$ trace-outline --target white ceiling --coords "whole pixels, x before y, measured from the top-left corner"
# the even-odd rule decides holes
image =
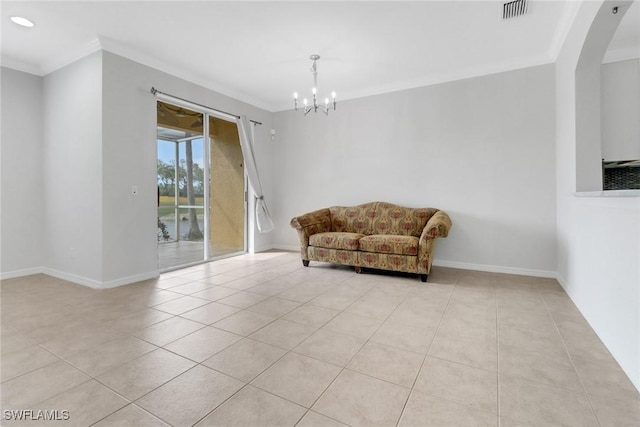
[[[292,92],[307,96],[312,85],[309,54],[319,53],[319,93],[323,97],[335,90],[340,100],[552,62],[555,58],[577,10],[578,2],[529,0],[529,12],[524,16],[503,21],[501,1],[321,2],[107,1],[46,1],[40,2],[3,0],[1,4],[2,65],[40,75],[44,75],[101,47],[271,111],[292,108]],[[10,23],[9,16],[25,16],[37,24],[31,30]]]

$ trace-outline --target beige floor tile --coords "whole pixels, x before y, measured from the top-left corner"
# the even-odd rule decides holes
[[[353,359],[346,368],[406,387],[411,388],[417,376],[424,358],[424,355],[373,342],[368,342]]]
[[[113,340],[122,339],[126,337],[124,333],[104,327],[89,332],[75,334],[73,333],[66,333],[41,344],[42,347],[62,358],[65,358],[76,352],[89,350]]]
[[[196,362],[201,362],[222,350],[241,339],[241,336],[219,329],[209,326],[198,330],[163,347],[164,348]]]
[[[497,373],[470,367],[438,359],[427,357],[414,387],[415,390],[434,396],[470,406],[474,408],[497,414]]]
[[[500,367],[500,373],[505,375],[523,378],[547,384],[565,388],[578,392],[583,392],[583,387],[571,361],[565,353],[538,351],[534,351],[524,348],[504,345],[501,342],[499,351]]]
[[[230,346],[201,363],[207,366],[248,383],[283,356],[286,352],[285,350],[260,342],[245,338]]]
[[[640,398],[637,394],[630,399],[628,398],[619,396],[597,397],[591,396],[590,401],[601,426],[634,427],[640,423]]]
[[[191,426],[204,417],[210,412],[243,387],[245,383],[203,366],[199,365],[184,373],[148,394],[136,402],[139,406],[156,415],[173,426]]]
[[[171,292],[175,292],[186,295],[189,295],[212,288],[214,285],[209,284],[202,282],[192,282],[181,285],[170,288]]]
[[[363,288],[344,286],[337,286],[324,292],[311,300],[310,303],[314,305],[329,308],[336,310],[344,310],[354,303],[365,294],[368,290]]]
[[[1,350],[1,354],[4,355],[13,352],[17,351],[36,345],[37,341],[31,338],[27,334],[17,331],[13,330],[6,333],[2,335],[1,342],[2,343]]]
[[[269,316],[262,314],[243,310],[214,323],[212,326],[240,335],[245,336],[249,335],[259,329],[275,320],[275,317]]]
[[[334,332],[330,330],[320,329],[296,347],[293,351],[319,360],[343,367],[347,365],[349,362],[362,347],[367,340]]]
[[[250,338],[288,350],[292,349],[316,331],[314,327],[284,320],[278,319],[255,332],[248,337]]]
[[[199,292],[194,293],[190,296],[205,299],[212,301],[216,301],[234,294],[240,291],[237,289],[228,288],[223,286],[213,286]]]
[[[262,281],[246,277],[241,278],[230,281],[224,283],[224,286],[227,287],[242,290],[246,290],[255,286],[259,285]]]
[[[319,286],[314,284],[308,283],[303,283],[282,292],[278,295],[278,297],[302,303],[305,303],[316,297],[326,291],[329,288],[325,286]]]
[[[325,325],[323,328],[337,332],[365,339],[369,339],[383,323],[382,320],[346,312],[342,312]]]
[[[182,314],[179,316],[181,317],[201,323],[209,325],[227,317],[240,311],[240,308],[239,308],[213,302]]]
[[[249,385],[243,389],[196,425],[199,427],[212,426],[260,427],[273,426],[283,427],[294,426],[305,413],[305,408]]]
[[[346,309],[347,312],[358,314],[384,320],[391,314],[400,303],[399,301],[395,301],[392,299],[381,297],[371,297],[367,294],[355,302]]]
[[[238,277],[227,274],[222,273],[224,274],[216,274],[216,275],[200,279],[199,281],[205,283],[215,285],[222,285],[226,283],[238,279],[236,278]]]
[[[605,361],[589,359],[582,356],[573,356],[572,360],[588,394],[597,397],[607,397],[632,399],[637,398],[638,392],[619,366],[612,357]]]
[[[314,305],[307,303],[288,313],[283,319],[319,328],[324,325],[338,314],[340,313],[340,311]]]
[[[192,297],[193,296],[183,296],[183,297],[176,299],[154,306],[155,309],[163,311],[174,315],[178,315],[194,309],[209,303],[210,301],[205,299]]]
[[[40,403],[34,406],[38,409],[49,410],[53,408],[68,411],[69,419],[63,423],[66,426],[81,427],[88,426],[120,409],[129,403],[128,401],[94,380],[91,380]],[[51,421],[42,421],[33,425],[51,425]]]
[[[75,368],[62,361],[59,361],[10,380],[3,382],[1,386],[1,400],[3,409],[27,409],[31,406],[64,391],[68,390],[80,384],[89,380],[90,378]]]
[[[137,304],[141,306],[150,307],[164,303],[183,297],[184,295],[179,293],[166,290],[154,290],[156,291],[142,293],[128,298],[130,302]]]
[[[313,410],[348,425],[355,426],[395,426],[401,414],[409,393],[409,389],[347,370],[344,370],[314,405]]]
[[[499,379],[500,383],[500,415],[516,421],[528,423],[533,426],[552,425],[575,426],[598,426],[597,422],[586,398],[583,394],[530,381],[501,375]]]
[[[70,355],[64,359],[69,363],[92,377],[96,377],[133,359],[157,349],[157,347],[146,342],[133,337],[125,337],[125,338],[112,341],[99,345],[88,350],[84,350]]]
[[[498,420],[496,415],[474,409],[467,406],[443,400],[417,391],[413,391],[400,420],[398,427],[424,427],[428,426],[465,427],[473,426],[476,427],[498,427]]]
[[[151,308],[147,308],[147,309],[119,318],[107,322],[106,325],[111,328],[126,333],[130,333],[136,330],[145,328],[154,324],[173,317],[171,314]]]
[[[339,373],[341,369],[336,366],[294,353],[289,353],[282,358],[251,382],[255,386],[303,406],[309,408],[329,385]]]
[[[162,349],[159,349],[130,361],[123,365],[98,377],[97,380],[109,387],[130,400],[135,400],[194,366],[194,362],[174,354]]]
[[[423,304],[419,301],[410,300],[406,300],[397,307],[393,313],[389,316],[388,320],[395,323],[400,323],[416,327],[428,329],[435,329],[441,320],[443,315],[444,307],[429,307]]]
[[[132,335],[158,346],[163,346],[206,326],[200,323],[178,317],[173,317],[171,318],[157,323],[137,331],[132,332]]]
[[[435,329],[419,328],[399,323],[395,323],[387,320],[376,332],[371,338],[371,341],[418,353],[425,355],[427,352],[435,334]]]
[[[271,297],[252,306],[248,308],[248,310],[268,315],[275,317],[280,317],[285,315],[301,305],[301,303],[296,302],[276,297]]]
[[[90,335],[99,330],[104,329],[104,324],[89,317],[75,314],[71,314],[56,322],[52,322],[39,328],[29,331],[28,336],[32,338],[39,343],[41,343],[55,339],[59,339],[66,336]]]
[[[93,427],[169,427],[169,425],[133,404],[130,404],[93,425]]]
[[[260,284],[249,289],[249,291],[269,296],[274,296],[299,284],[300,283],[290,283],[286,280],[282,280],[281,278],[277,278]]]
[[[445,334],[438,331],[429,351],[430,356],[455,362],[470,366],[493,371],[497,371],[497,345],[495,339],[488,339],[485,337],[474,337]]]
[[[11,379],[59,361],[60,359],[51,353],[43,349],[39,346],[35,345],[18,351],[3,355],[0,361],[1,382]]]
[[[260,294],[244,291],[240,291],[230,296],[221,299],[217,302],[224,304],[236,307],[242,308],[246,308],[256,304],[268,298],[267,296]]]
[[[308,411],[306,415],[302,419],[295,427],[347,427],[346,425],[330,418],[320,414],[313,411]]]

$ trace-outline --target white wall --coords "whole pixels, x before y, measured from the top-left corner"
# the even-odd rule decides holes
[[[435,207],[446,211],[452,217],[453,227],[448,238],[439,240],[435,255],[436,264],[476,269],[553,276],[556,268],[555,215],[554,68],[550,65],[525,69],[337,103],[339,109],[328,116],[310,113],[307,117],[292,111],[276,113],[274,122],[277,133],[275,150],[278,167],[274,172],[276,231],[274,235],[275,247],[295,248],[297,244],[296,233],[288,224],[291,217],[311,210],[334,205],[351,205],[378,200],[416,207]]]
[[[601,77],[602,155],[604,159],[608,161],[640,159],[640,59],[631,59],[624,61],[602,64],[601,69]]]
[[[610,14],[611,4],[602,6],[602,2],[585,2],[581,7],[561,51],[556,64],[557,211],[558,269],[559,280],[569,295],[636,387],[640,389],[640,198],[578,197],[575,192],[580,186],[576,172],[581,145],[594,143],[593,138],[584,139],[579,137],[599,128],[600,123],[593,124],[593,111],[599,111],[600,106],[586,104],[585,100],[598,98],[592,94],[600,91],[599,80],[594,84],[594,75],[598,74],[604,50],[621,17]]]
[[[0,183],[1,187],[0,232],[0,275],[4,278],[33,273],[42,266],[43,258],[42,250],[43,238],[43,183],[42,160],[42,78],[37,76],[5,68],[0,70],[1,86],[1,150]]]
[[[188,100],[237,115],[246,115],[250,119],[264,123],[256,128],[256,157],[268,203],[272,199],[270,171],[272,150],[269,134],[271,127],[271,113],[225,96],[152,68],[140,64],[109,52],[103,52],[103,139],[102,160],[104,193],[103,197],[104,283],[115,284],[147,276],[158,271],[157,249],[156,166],[156,98],[150,94],[151,87]],[[255,241],[256,251],[271,248],[270,234],[256,234]],[[140,190],[137,196],[131,196],[131,185],[137,185]]]
[[[43,126],[44,226],[45,264],[48,273],[83,283],[96,285],[102,282],[103,232],[102,191],[102,53],[97,52],[44,77],[43,104],[44,117]]]

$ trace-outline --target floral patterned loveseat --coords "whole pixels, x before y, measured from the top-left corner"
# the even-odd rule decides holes
[[[308,266],[310,261],[319,261],[354,266],[356,272],[360,273],[363,267],[367,268],[398,271],[419,274],[422,281],[426,282],[432,263],[436,238],[447,237],[452,222],[445,212],[432,208],[409,208],[383,202],[372,202],[352,207],[336,206],[315,211],[293,218],[290,225],[297,230],[300,240],[303,266]]]

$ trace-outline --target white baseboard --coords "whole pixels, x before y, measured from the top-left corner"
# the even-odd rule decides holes
[[[552,271],[511,267],[488,265],[483,264],[465,263],[453,261],[439,260],[433,260],[433,265],[441,267],[454,268],[458,269],[479,271],[497,273],[537,277],[557,279],[557,273]]]
[[[5,272],[0,272],[0,280],[5,280],[22,277],[32,275],[44,273],[42,267],[36,267],[32,268]]]
[[[289,251],[290,252],[300,252],[300,245],[274,245],[272,248],[272,249]]]
[[[37,274],[45,274],[60,279],[85,286],[95,289],[105,289],[112,288],[133,283],[158,277],[160,272],[158,270],[139,274],[126,277],[104,282],[99,281],[70,273],[46,267],[36,267],[22,270],[0,273],[0,279],[4,280],[14,278],[22,277]]]
[[[552,271],[519,268],[469,263],[465,263],[453,261],[440,260],[436,259],[433,263],[435,266],[468,270],[508,274],[557,279],[557,273]],[[301,246],[297,245],[274,245],[272,249],[276,249],[299,252]]]

